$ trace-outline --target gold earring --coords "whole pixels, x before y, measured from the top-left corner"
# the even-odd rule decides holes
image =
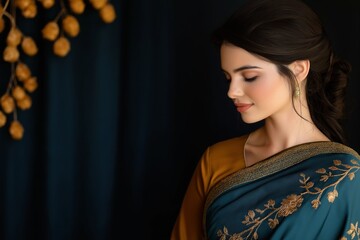
[[[300,88],[298,87],[296,87],[295,92],[295,97],[299,97],[300,95]]]

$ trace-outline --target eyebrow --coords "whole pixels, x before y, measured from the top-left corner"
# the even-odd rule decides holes
[[[260,67],[256,66],[247,65],[245,66],[244,66],[237,68],[233,70],[233,73],[236,73],[244,70],[251,69],[261,69]],[[227,72],[223,69],[220,69],[224,72]]]

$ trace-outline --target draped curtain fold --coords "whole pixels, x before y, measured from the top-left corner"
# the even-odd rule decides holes
[[[0,238],[5,240],[34,239],[62,240],[67,239],[168,239],[190,177],[199,158],[207,146],[221,140],[246,133],[259,125],[244,125],[226,95],[227,84],[220,70],[218,50],[211,44],[211,32],[224,21],[242,1],[230,0],[225,2],[200,0],[164,1],[149,1],[143,0],[113,1],[118,17],[114,23],[108,25],[101,22],[93,10],[79,17],[81,29],[79,36],[71,40],[72,50],[67,58],[58,58],[52,55],[50,43],[40,39],[40,55],[29,60],[39,81],[39,88],[33,95],[33,108],[18,114],[25,127],[24,139],[18,142],[11,140],[5,128],[0,129]],[[360,28],[359,3],[335,0],[333,4],[326,1],[309,2],[321,13],[338,52],[353,64],[348,99],[350,105],[346,128],[350,146],[359,151],[359,104],[357,92],[359,88],[359,41],[355,34]],[[0,62],[0,91],[4,92],[8,65]],[[29,26],[34,32],[39,31],[38,26]],[[45,24],[44,16],[36,24]],[[0,42],[4,43],[4,36],[0,33]]]

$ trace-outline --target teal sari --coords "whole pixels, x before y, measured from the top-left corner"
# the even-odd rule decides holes
[[[239,171],[229,176],[213,187],[209,194],[205,205],[204,218],[204,228],[207,239],[229,240],[252,239],[289,239],[293,240],[332,239],[360,239],[360,156],[353,150],[339,143],[327,142],[316,142],[299,145],[283,151],[250,167]]]

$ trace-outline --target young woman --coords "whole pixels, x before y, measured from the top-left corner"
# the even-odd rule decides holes
[[[172,232],[171,239],[345,239],[360,239],[360,156],[355,151],[344,145],[344,138],[340,122],[344,105],[344,93],[350,68],[349,64],[339,59],[335,54],[317,15],[300,0],[248,0],[215,34],[215,41],[219,44],[221,55],[221,67],[229,83],[228,95],[233,101],[236,109],[247,124],[265,120],[263,126],[250,134],[218,143],[208,148],[197,166],[188,188],[178,217]]]

